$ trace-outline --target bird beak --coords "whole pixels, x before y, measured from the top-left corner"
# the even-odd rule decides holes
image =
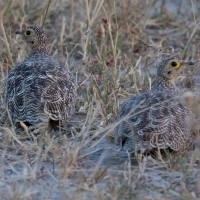
[[[21,35],[22,33],[22,31],[20,30],[18,30],[14,33],[17,34]]]
[[[196,62],[199,62],[197,61],[183,61],[182,64],[191,65],[195,65]]]

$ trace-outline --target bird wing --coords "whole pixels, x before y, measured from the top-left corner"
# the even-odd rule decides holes
[[[120,149],[124,146],[132,151],[136,149],[149,149],[157,147],[162,148],[170,147],[171,149],[178,150],[182,147],[184,142],[188,140],[190,136],[190,126],[192,114],[188,109],[183,99],[179,96],[171,93],[153,92],[151,91],[129,99],[123,105],[119,113],[118,120],[119,125],[116,127],[114,132],[115,136],[115,142],[118,149]],[[120,119],[122,122],[119,123]]]
[[[56,120],[65,120],[70,118],[74,110],[75,97],[76,95],[75,85],[73,81],[73,77],[67,73],[62,74],[64,73],[59,72],[59,74],[56,79],[52,80],[51,84],[47,87],[45,89],[42,94],[42,102],[44,102],[45,103],[44,110],[50,117],[51,119]]]
[[[7,85],[7,97],[8,107],[13,121],[26,121],[32,124],[36,124],[42,121],[47,121],[49,117],[54,120],[64,120],[71,116],[74,106],[76,87],[71,74],[68,69],[58,63],[49,57],[47,59],[38,57],[38,59],[30,60],[24,62],[12,69],[9,75]]]
[[[44,112],[53,120],[60,120],[64,121],[70,118],[71,117],[74,110],[75,99],[76,93],[76,86],[74,82],[73,77],[69,70],[63,66],[62,66],[57,63],[51,64],[52,65],[52,69],[48,64],[48,69],[45,73],[45,87],[43,87],[41,95],[41,100],[44,104]],[[43,85],[42,80],[40,84],[38,81],[38,85]],[[58,64],[57,65],[56,69],[55,67],[56,64]]]

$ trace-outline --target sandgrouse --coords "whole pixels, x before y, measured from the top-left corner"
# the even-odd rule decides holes
[[[47,46],[47,36],[45,32],[42,28],[35,26],[29,26],[24,29],[16,32],[16,34],[20,34],[32,51],[30,53],[23,62],[13,68],[9,73],[6,87],[6,102],[8,106],[8,109],[12,119],[13,125],[21,121],[29,125],[35,125],[44,122],[53,121],[57,122],[58,121],[65,122],[73,115],[76,93],[76,86],[73,77],[68,68],[62,65],[51,57],[48,52]]]
[[[118,150],[125,150],[130,152],[134,152],[138,150],[148,151],[159,148],[164,149],[168,148],[175,152],[179,152],[184,150],[191,146],[193,141],[193,135],[191,129],[193,115],[180,95],[178,90],[174,82],[176,78],[186,66],[194,64],[193,62],[177,60],[175,57],[171,57],[162,61],[158,67],[157,76],[154,86],[150,91],[132,97],[124,102],[118,115],[117,122],[118,124],[114,131],[115,144]]]

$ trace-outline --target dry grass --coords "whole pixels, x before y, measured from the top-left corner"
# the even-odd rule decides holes
[[[129,160],[111,163],[102,152],[98,153],[99,148],[112,132],[120,103],[132,95],[148,90],[154,82],[156,65],[164,56],[181,50],[181,57],[190,57],[194,60],[199,59],[199,30],[200,9],[198,1],[190,0],[167,1],[127,0],[67,0],[49,1],[1,0],[0,5],[0,46],[0,66],[1,71],[0,88],[1,101],[3,104],[3,86],[9,71],[16,64],[22,61],[29,52],[23,42],[14,34],[16,30],[26,25],[41,25],[45,19],[44,27],[50,40],[49,47],[53,57],[70,68],[74,75],[78,86],[78,95],[76,107],[76,113],[64,135],[53,137],[40,130],[40,135],[35,135],[32,130],[27,134],[16,134],[12,126],[8,125],[1,128],[0,133],[0,193],[1,199],[93,199],[106,200],[113,199],[117,200],[126,199],[200,199],[200,154],[199,150],[200,142],[196,142],[197,149],[187,157],[174,157],[170,155],[165,159],[147,157],[141,160],[141,154],[130,164]],[[191,91],[183,97],[190,98],[190,93],[196,97],[189,102],[198,119],[200,114],[199,97],[199,75],[198,66],[184,72],[177,82],[182,91]],[[113,148],[113,142],[111,137],[110,144]],[[44,16],[48,7],[48,14]]]

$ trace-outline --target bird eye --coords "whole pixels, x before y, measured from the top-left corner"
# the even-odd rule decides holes
[[[171,69],[172,68],[175,68],[176,69],[180,67],[180,63],[176,61],[172,61],[170,64]]]
[[[24,35],[27,36],[31,36],[32,34],[33,33],[29,30],[28,30],[24,32]]]
[[[171,66],[176,67],[177,65],[177,63],[176,62],[173,62],[172,61]]]

